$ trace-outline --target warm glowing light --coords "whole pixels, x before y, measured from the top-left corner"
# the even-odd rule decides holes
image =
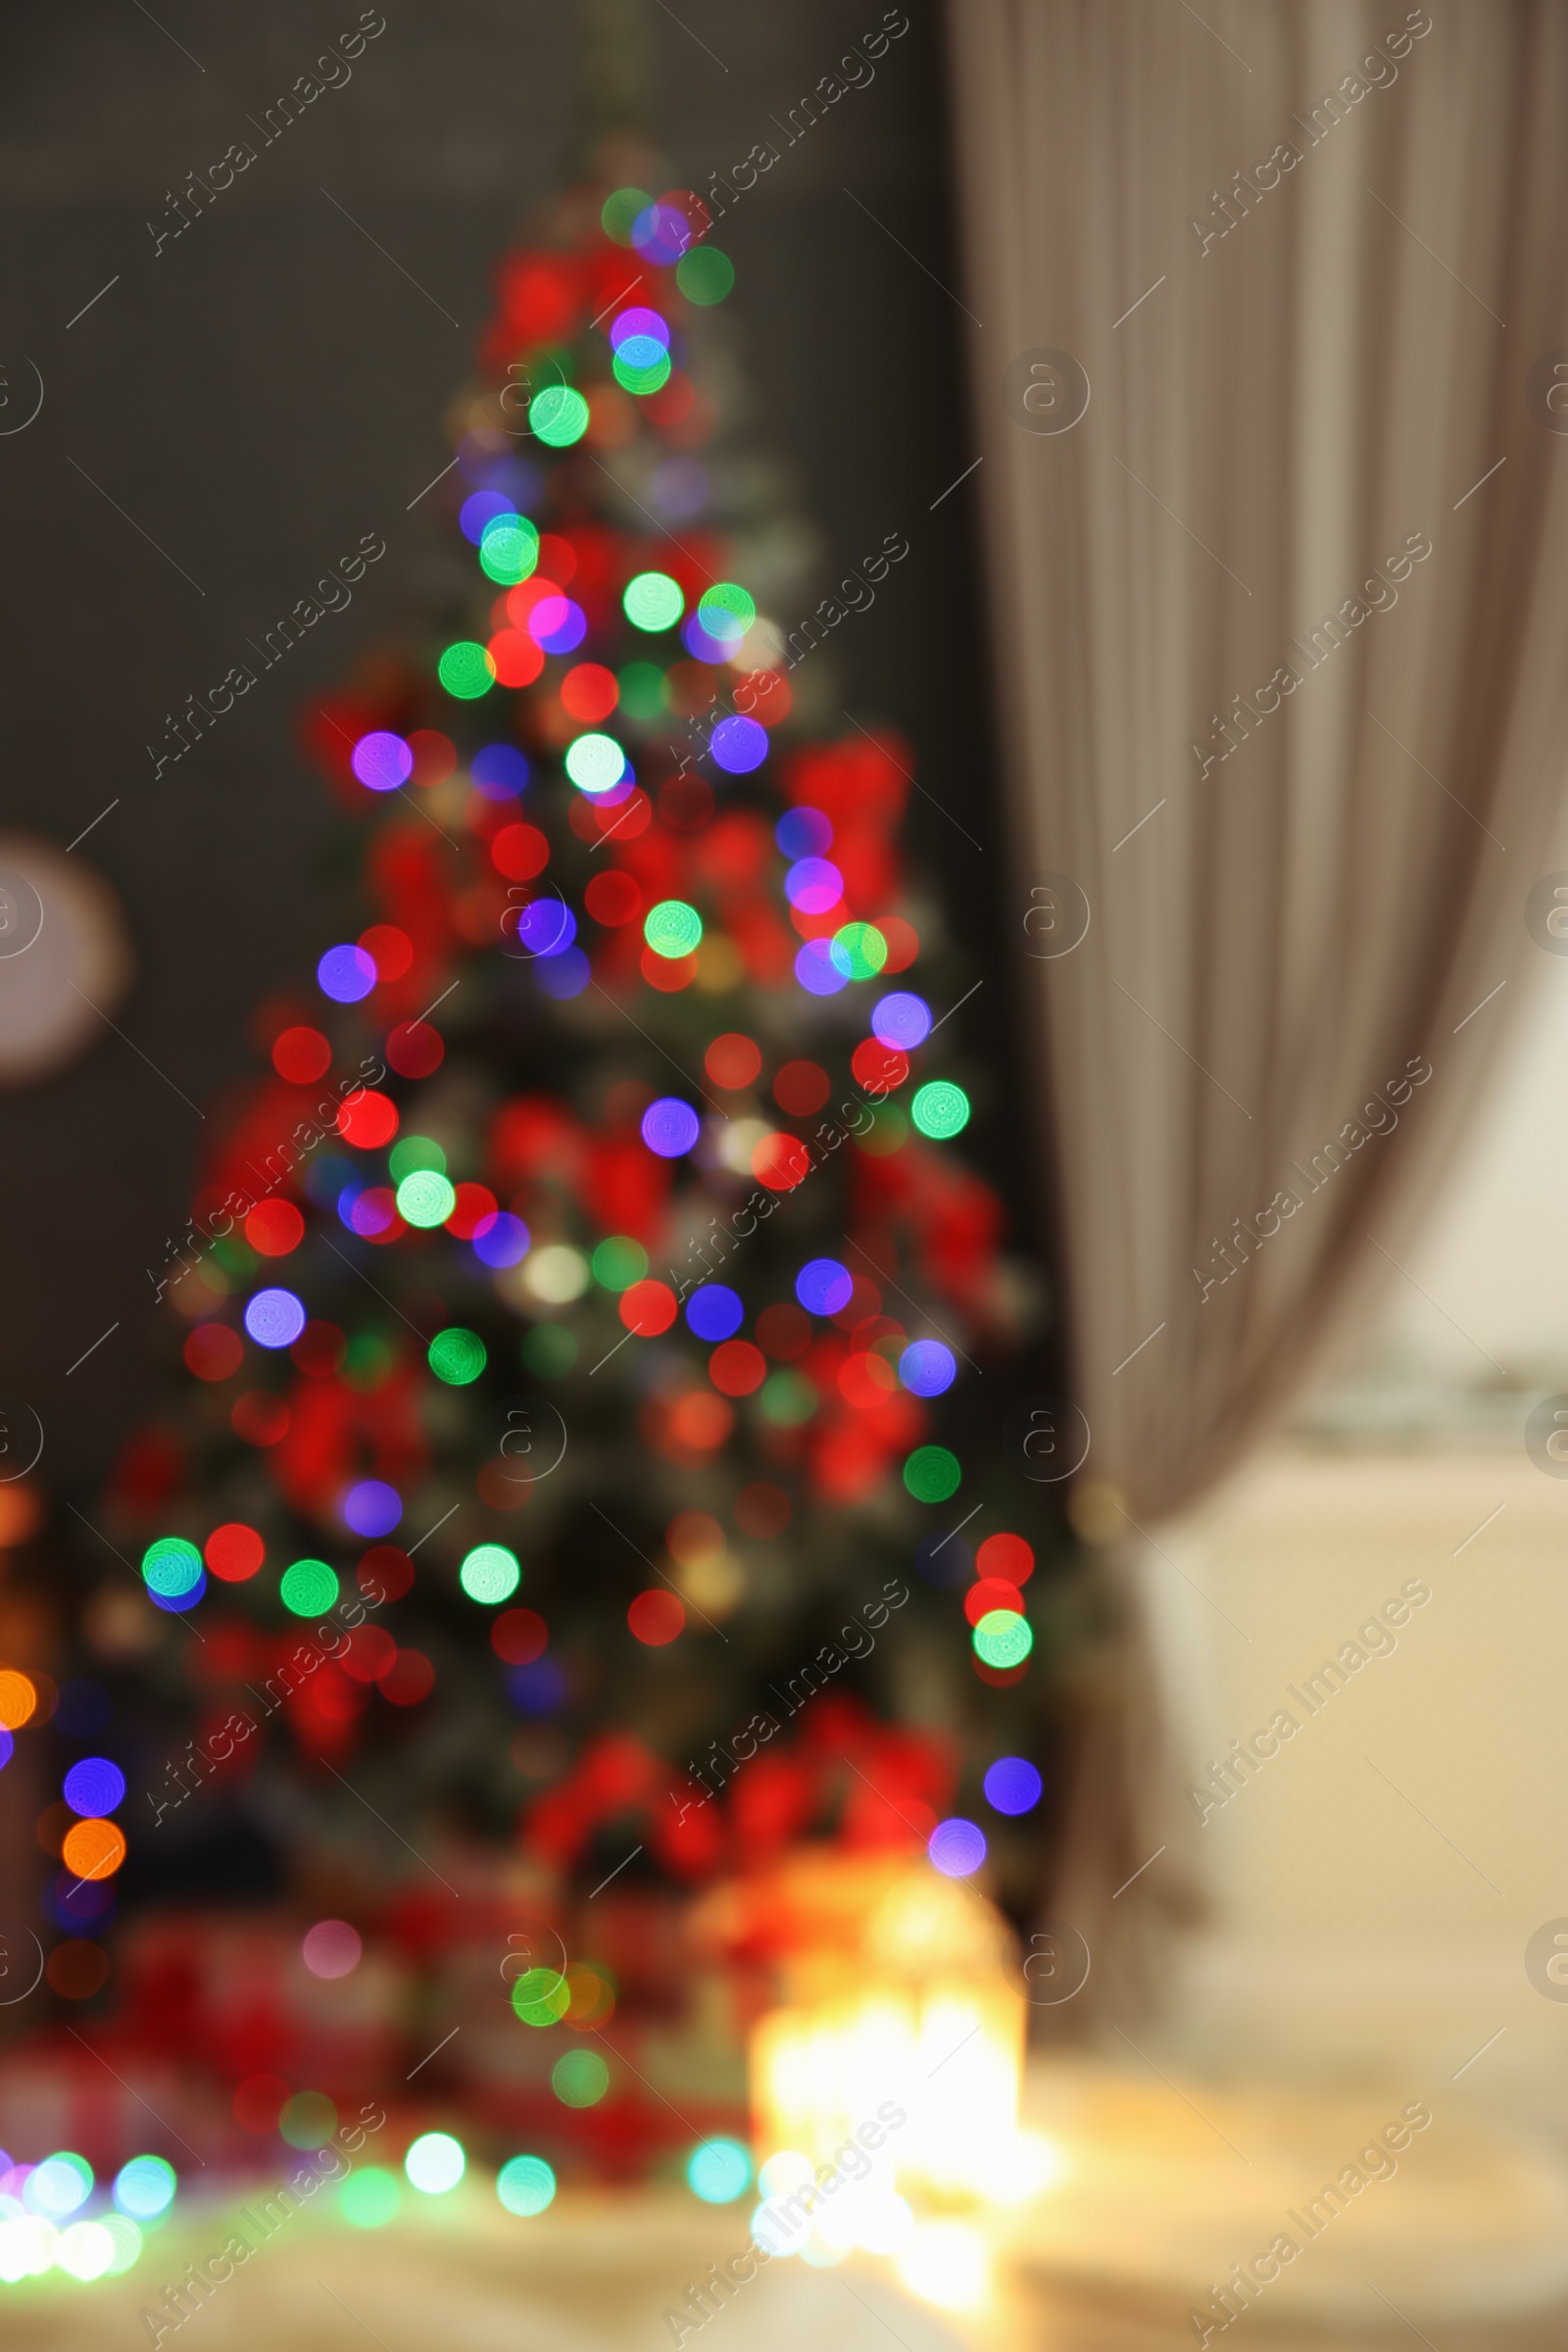
[[[113,2266],[117,2250],[115,2238],[102,2223],[91,2219],[74,2224],[64,2230],[54,2248],[53,2260],[56,2267],[80,2281],[85,2282],[106,2276]]]
[[[93,1818],[77,1821],[66,1835],[61,1849],[62,1861],[81,1881],[97,1881],[109,1878],[121,1867],[126,1851],[126,1839],[113,1821]]]
[[[900,2278],[919,2298],[945,2309],[971,2310],[985,2301],[988,2290],[988,2268],[985,2241],[976,2230],[963,2223],[943,2220],[922,2224],[896,2264]]]
[[[20,1728],[30,1719],[36,1707],[37,1695],[34,1686],[26,1676],[13,1669],[0,1669],[0,1727],[10,1732]]]
[[[829,2166],[841,2174],[841,2184],[809,2214],[812,2238],[843,2251],[849,2242],[892,2253],[904,2245],[910,2224],[889,2199],[991,2200],[1000,2150],[1016,2150],[1026,2005],[1010,1968],[1010,1933],[974,1886],[939,1876],[924,1862],[892,1855],[875,1867],[858,1854],[850,1870],[832,1857],[791,1864],[765,1897],[772,1930],[784,1921],[793,1951],[794,2003],[764,2016],[753,2033],[749,2054],[756,2145],[766,2154],[758,2182],[775,2214],[791,2162]]]

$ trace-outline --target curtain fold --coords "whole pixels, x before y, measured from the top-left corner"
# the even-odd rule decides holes
[[[1170,0],[951,0],[949,22],[982,510],[1013,853],[1007,904],[1037,1038],[1074,1391],[1093,1434],[1080,1501],[1102,1536],[1153,1529],[1193,1507],[1249,1454],[1391,1283],[1476,1106],[1539,948],[1534,887],[1552,869],[1568,757],[1568,13],[1516,0],[1369,9],[1353,0],[1209,0],[1200,14]],[[1090,1740],[1068,1848],[1086,1873],[1135,1867],[1165,1817],[1160,1768],[1127,1705]],[[1173,1855],[1124,1908],[1169,1899]],[[1158,1663],[1146,1650],[1127,1674],[1145,1708]]]

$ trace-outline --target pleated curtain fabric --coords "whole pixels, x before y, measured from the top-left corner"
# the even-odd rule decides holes
[[[1392,1281],[1477,1104],[1546,932],[1568,748],[1568,10],[1508,0],[1432,0],[1431,8],[1289,0],[950,0],[949,23],[978,472],[1014,861],[1005,900],[1034,1023],[1076,1402],[1087,1418],[1101,1519],[1152,1532],[1197,1504],[1259,1441]],[[1129,1696],[1083,1768],[1074,1866],[1107,1881],[1180,1836],[1156,1754],[1157,1655],[1129,1658]],[[1168,1861],[1125,1909],[1170,1895]]]

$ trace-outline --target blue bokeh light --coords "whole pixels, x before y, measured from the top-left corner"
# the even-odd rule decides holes
[[[779,819],[775,828],[775,841],[782,854],[793,860],[824,854],[831,847],[835,830],[824,812],[810,807],[802,806],[789,810]]]
[[[259,1346],[275,1350],[289,1348],[303,1331],[307,1318],[304,1305],[294,1294],[283,1288],[268,1288],[254,1294],[244,1309],[244,1325],[252,1340]]]
[[[660,1156],[673,1159],[689,1152],[697,1142],[700,1131],[700,1119],[691,1105],[678,1098],[659,1098],[643,1113],[640,1131],[645,1144]]]
[[[943,1394],[952,1387],[956,1376],[956,1362],[953,1351],[941,1342],[930,1340],[913,1342],[904,1350],[899,1363],[899,1377],[904,1387],[916,1396],[932,1397]]]
[[[100,1757],[88,1757],[78,1761],[66,1774],[63,1787],[64,1799],[74,1812],[82,1817],[104,1817],[114,1812],[123,1800],[126,1785],[123,1773],[113,1761]]]
[[[497,801],[516,798],[524,791],[529,779],[528,761],[519,749],[504,743],[493,743],[481,747],[470,760],[470,772],[475,786],[486,799]]]
[[[361,1002],[376,985],[376,966],[368,953],[357,945],[346,943],[332,947],[320,957],[317,969],[318,982],[323,994],[335,1003],[346,1004]]]
[[[848,975],[834,960],[831,940],[813,939],[805,943],[796,955],[794,967],[797,982],[809,993],[821,997],[837,994],[847,985]]]
[[[826,1257],[809,1260],[802,1269],[796,1280],[796,1295],[800,1304],[809,1313],[821,1316],[831,1316],[842,1311],[849,1303],[854,1292],[854,1277],[843,1263]]]
[[[932,1864],[942,1875],[952,1878],[968,1877],[978,1870],[986,1858],[987,1842],[984,1834],[977,1825],[961,1817],[952,1817],[938,1824],[928,1839],[927,1852]]]
[[[556,1001],[567,1001],[580,995],[587,986],[591,975],[591,968],[587,957],[579,947],[571,946],[559,953],[537,958],[532,965],[534,984],[538,991]]]
[[[696,1337],[710,1344],[728,1339],[739,1329],[744,1317],[744,1305],[738,1294],[723,1284],[710,1283],[699,1286],[688,1298],[685,1310],[688,1326]]]
[[[728,773],[739,774],[752,772],[761,764],[768,753],[767,730],[755,718],[738,713],[721,718],[713,728],[710,740],[710,747],[715,763]]]
[[[1017,1816],[1030,1812],[1039,1802],[1044,1789],[1042,1776],[1033,1764],[1020,1757],[1003,1757],[994,1761],[985,1774],[983,1786],[986,1799],[996,1811],[1007,1816]]]
[[[524,1222],[510,1212],[496,1211],[483,1218],[475,1229],[470,1246],[481,1262],[495,1270],[505,1269],[519,1262],[529,1248],[530,1235]]]
[[[394,1488],[384,1482],[372,1479],[359,1482],[350,1489],[342,1500],[341,1511],[344,1522],[353,1533],[368,1540],[382,1539],[398,1527],[404,1514],[402,1500]]]
[[[900,991],[881,998],[872,1009],[870,1023],[873,1034],[885,1046],[907,1053],[922,1044],[932,1029],[930,1008],[923,999],[912,993]]]
[[[480,489],[466,499],[460,511],[460,526],[467,539],[476,547],[482,541],[486,527],[500,516],[514,516],[517,511],[511,498],[494,488]]]
[[[414,759],[411,748],[402,736],[386,730],[374,730],[361,737],[355,745],[351,757],[351,766],[358,780],[368,789],[381,793],[398,790],[413,772]]]

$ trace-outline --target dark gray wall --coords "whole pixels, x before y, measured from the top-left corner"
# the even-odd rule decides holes
[[[535,0],[386,0],[387,25],[354,70],[156,257],[150,230],[189,172],[212,164],[359,12],[282,0],[262,10],[159,0],[157,21],[120,0],[0,16],[0,352],[20,383],[30,357],[46,385],[38,421],[0,443],[0,525],[9,562],[0,739],[0,819],[69,842],[118,796],[81,849],[123,895],[140,969],[119,1026],[62,1079],[0,1100],[9,1148],[0,1156],[0,1387],[32,1400],[49,1433],[45,1471],[90,1483],[147,1400],[148,1267],[184,1219],[200,1127],[192,1109],[255,1067],[246,1019],[262,995],[310,971],[331,916],[320,853],[333,825],[321,787],[291,747],[301,697],[339,676],[414,600],[439,518],[408,503],[447,460],[440,421],[486,312],[489,270],[522,214],[575,170],[578,15]],[[922,781],[985,846],[983,854],[917,799],[914,847],[943,874],[954,921],[989,985],[960,1018],[1008,1099],[1012,1058],[992,908],[1002,890],[969,485],[929,509],[972,457],[964,416],[938,20],[919,5],[875,75],[791,149],[724,223],[763,440],[798,466],[805,504],[846,565],[897,528],[913,546],[892,592],[843,633],[838,656],[851,710],[900,724],[917,747]],[[646,4],[648,112],[679,180],[701,187],[740,159],[883,13],[871,0],[798,0],[782,11],[683,0],[678,16]],[[145,747],[188,691],[202,691],[367,528],[390,543],[348,612],[322,624],[188,758],[155,783]],[[1016,1182],[1003,1119],[993,1114],[974,1140]],[[66,1368],[115,1320],[122,1328],[67,1381]]]

